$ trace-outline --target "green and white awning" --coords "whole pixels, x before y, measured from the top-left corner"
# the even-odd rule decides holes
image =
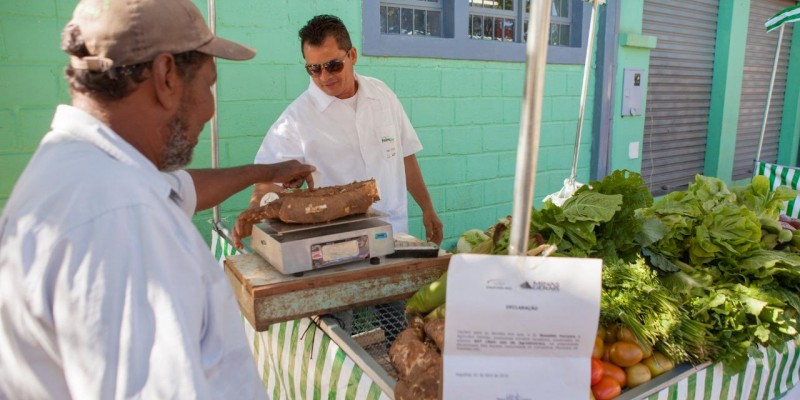
[[[771,31],[782,26],[783,24],[793,22],[800,20],[800,3],[798,3],[779,12],[766,21],[765,25],[767,32]]]

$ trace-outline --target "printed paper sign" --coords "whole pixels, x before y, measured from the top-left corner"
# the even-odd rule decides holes
[[[467,399],[516,400],[589,398],[590,388],[590,360],[599,319],[602,260],[553,257],[530,257],[457,254],[451,258],[448,270],[445,328],[443,395],[445,399]]]

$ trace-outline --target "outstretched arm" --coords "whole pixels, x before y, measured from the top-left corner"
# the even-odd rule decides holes
[[[404,165],[406,177],[406,185],[408,191],[422,210],[423,218],[423,223],[426,233],[426,240],[440,244],[443,238],[443,225],[435,211],[428,191],[423,178],[415,154],[404,157]]]
[[[226,168],[214,169],[196,169],[187,171],[192,177],[197,195],[197,201],[196,212],[213,207],[251,185],[261,183],[283,183],[290,187],[299,187],[305,181],[309,182],[309,187],[313,187],[313,181],[311,175],[315,167],[301,163],[295,160],[291,160],[273,164],[257,164]]]

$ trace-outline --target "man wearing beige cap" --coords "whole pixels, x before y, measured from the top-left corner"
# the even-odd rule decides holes
[[[252,49],[215,37],[205,25],[198,9],[189,0],[82,0],[63,33],[62,48],[71,56],[66,71],[73,104],[58,106],[51,128],[19,179],[0,217],[0,398],[151,399],[196,398],[245,399],[266,397],[251,355],[231,287],[189,217],[197,210],[208,208],[257,181],[300,185],[315,168],[296,162],[208,170],[180,171],[190,161],[201,130],[215,111],[211,88],[217,78],[213,56],[242,61],[254,57]]]

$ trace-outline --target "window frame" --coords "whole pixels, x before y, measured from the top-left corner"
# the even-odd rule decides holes
[[[405,9],[411,9],[415,13],[418,11],[423,11],[427,12],[434,11],[441,13],[442,9],[441,5],[443,0],[390,0],[386,3],[391,3],[386,7],[391,7]],[[403,35],[398,33],[383,33],[383,26],[379,26],[379,30],[380,34],[399,35]],[[439,24],[441,29],[443,25],[441,16],[440,16]],[[431,36],[429,35],[422,35],[412,34],[416,36]],[[379,10],[385,5],[379,4]],[[382,21],[379,20],[379,25],[382,25]],[[380,17],[380,10],[379,12],[379,19]]]
[[[439,0],[442,7],[442,37],[415,35],[383,35],[380,30],[380,12],[381,0],[362,0],[362,46],[361,53],[367,56],[415,57],[449,59],[518,62],[524,62],[526,44],[522,42],[512,42],[471,39],[467,33],[469,20],[469,3],[463,0]],[[551,64],[584,64],[589,22],[591,14],[591,4],[581,0],[571,0],[572,22],[574,29],[580,29],[580,35],[574,35],[572,40],[580,40],[580,44],[573,47],[550,45],[548,49],[547,62]],[[392,0],[392,2],[402,3],[402,0]]]

